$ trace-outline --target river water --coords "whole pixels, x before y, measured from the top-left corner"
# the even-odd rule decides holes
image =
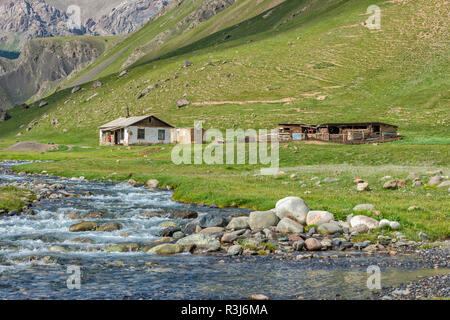
[[[200,212],[221,212],[227,214],[245,211],[240,209],[220,209],[181,203],[171,200],[172,192],[133,187],[124,183],[77,181],[45,176],[33,177],[10,174],[0,174],[0,183],[32,179],[37,179],[43,182],[64,184],[68,190],[83,194],[89,191],[89,195],[79,198],[46,199],[33,207],[37,214],[33,216],[0,217],[0,299],[246,299],[257,293],[264,294],[273,299],[294,299],[298,296],[308,299],[356,299],[369,298],[373,295],[367,287],[367,266],[379,265],[382,272],[382,286],[388,286],[415,279],[419,276],[435,274],[432,269],[427,269],[414,257],[365,256],[356,254],[352,257],[333,259],[315,259],[296,261],[278,260],[271,257],[225,257],[183,254],[172,256],[157,256],[141,252],[109,253],[104,250],[112,244],[129,243],[148,244],[159,238],[158,234],[162,229],[158,224],[171,219],[147,216],[145,211],[194,210]],[[123,226],[122,230],[111,232],[89,232],[75,233],[69,232],[69,227],[77,221],[69,218],[67,213],[86,213],[99,211],[107,213],[102,219],[84,219],[99,222],[118,222]],[[74,267],[81,272],[80,288],[68,288],[67,281]],[[65,252],[54,252],[49,249],[54,246],[66,248]],[[76,238],[89,239],[89,242],[77,242]]]

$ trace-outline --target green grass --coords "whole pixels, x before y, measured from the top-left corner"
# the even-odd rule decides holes
[[[13,186],[8,186],[6,187],[0,188],[0,211],[4,210],[8,211],[17,210],[21,211],[26,204],[30,200],[36,199],[35,198],[32,192],[28,190],[22,189],[17,188]]]
[[[254,175],[259,172],[260,166],[254,165],[174,165],[171,161],[171,146],[164,146],[162,150],[142,156],[142,151],[158,149],[162,147],[133,147],[129,150],[124,147],[109,147],[86,149],[78,148],[45,154],[9,152],[0,153],[0,159],[19,159],[56,160],[50,163],[38,163],[22,166],[16,169],[31,172],[46,171],[51,174],[63,176],[83,176],[90,179],[125,181],[131,178],[143,183],[152,178],[159,179],[161,187],[169,186],[175,189],[174,199],[190,202],[200,202],[222,206],[248,207],[260,210],[272,209],[279,199],[289,196],[301,196],[313,209],[330,211],[339,219],[345,219],[355,205],[362,203],[373,203],[381,213],[376,219],[387,219],[399,221],[402,225],[401,232],[411,238],[416,239],[419,231],[427,233],[432,239],[444,239],[450,236],[450,213],[448,209],[448,191],[436,188],[412,187],[410,182],[407,188],[396,190],[384,190],[381,178],[387,175],[397,178],[405,178],[411,172],[422,173],[422,181],[427,182],[428,177],[424,175],[425,171],[449,167],[448,153],[450,146],[442,146],[438,152],[431,146],[416,146],[393,144],[355,146],[311,145],[300,143],[282,145],[280,152],[281,168],[286,174],[280,177]],[[355,190],[353,180],[359,176],[368,181],[372,191],[360,193]],[[321,181],[326,177],[337,177],[339,181],[315,185],[317,176]],[[418,211],[408,211],[409,206],[419,206],[425,209]],[[291,173],[296,173],[299,177],[295,180],[290,179]]]

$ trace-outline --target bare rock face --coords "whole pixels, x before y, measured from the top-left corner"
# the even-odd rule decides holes
[[[2,89],[5,92],[10,102],[10,106],[20,104],[24,102],[34,95],[38,96],[47,92],[52,86],[54,82],[71,76],[74,72],[78,71],[97,58],[105,51],[105,44],[95,39],[74,38],[66,41],[55,41],[52,39],[38,39],[27,42],[18,60],[14,60],[14,65],[9,72],[0,75],[0,97]]]
[[[98,18],[90,18],[86,23],[87,32],[96,35],[123,35],[132,32],[149,20],[163,8],[168,4],[167,0],[162,1],[160,0],[139,0],[137,1],[131,1],[123,2],[107,13]]]
[[[0,0],[0,46],[14,47],[19,51],[29,39],[48,37],[82,35],[122,35],[134,31],[168,4],[168,0],[131,0],[127,1],[119,0],[6,0]],[[81,12],[80,16],[81,24],[78,28],[69,27],[68,23],[69,15],[66,11],[70,5],[78,6]]]

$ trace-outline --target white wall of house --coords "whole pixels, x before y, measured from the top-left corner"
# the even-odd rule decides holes
[[[144,127],[131,126],[125,129],[125,138],[124,140],[125,144],[130,145],[155,144],[169,144],[170,142],[171,132],[170,128]],[[138,139],[138,129],[145,129],[145,139]],[[164,131],[164,140],[159,140],[159,130]]]

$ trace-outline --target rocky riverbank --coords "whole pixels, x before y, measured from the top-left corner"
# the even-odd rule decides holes
[[[202,213],[191,210],[185,211],[152,211],[143,213],[150,218],[172,219],[160,224],[159,238],[150,244],[125,243],[112,245],[105,250],[109,252],[141,251],[151,254],[167,255],[185,252],[226,256],[272,256],[278,259],[298,260],[316,258],[339,258],[355,252],[366,255],[380,254],[387,255],[396,255],[400,253],[417,253],[418,249],[431,245],[426,234],[420,233],[421,241],[408,241],[402,233],[396,230],[402,228],[398,221],[378,220],[360,213],[375,211],[375,207],[370,204],[361,204],[354,207],[352,214],[348,215],[345,221],[335,219],[334,214],[329,212],[312,210],[305,201],[297,197],[289,197],[280,200],[272,210],[262,212],[238,213],[216,212]],[[83,194],[71,190],[69,186],[62,183],[43,182],[41,178],[47,176],[45,172],[41,175],[21,173],[15,173],[7,167],[2,167],[0,173],[17,175],[21,179],[0,185],[9,185],[33,191],[37,198],[25,206],[22,211],[2,212],[7,215],[34,214],[33,206],[45,200],[55,200],[63,198],[77,198],[90,196],[90,191]],[[88,212],[81,215],[77,213],[66,213],[74,222],[68,230],[75,233],[92,232],[112,232],[122,230],[122,224],[115,222],[97,222],[96,219],[104,218],[105,212]],[[151,179],[145,186],[130,179],[129,184],[137,188],[157,188],[159,182]],[[82,177],[66,179],[68,181],[84,181]],[[361,241],[361,237],[373,239]]]
[[[406,283],[396,287],[383,287],[381,291],[374,293],[374,299],[391,300],[410,300],[433,299],[440,299],[444,298],[448,299],[450,296],[450,273],[426,277],[419,280]],[[450,254],[450,244],[448,240],[444,243],[442,243],[440,247],[435,247],[425,250],[421,250],[416,253],[419,258],[425,261],[435,269],[449,268]]]

